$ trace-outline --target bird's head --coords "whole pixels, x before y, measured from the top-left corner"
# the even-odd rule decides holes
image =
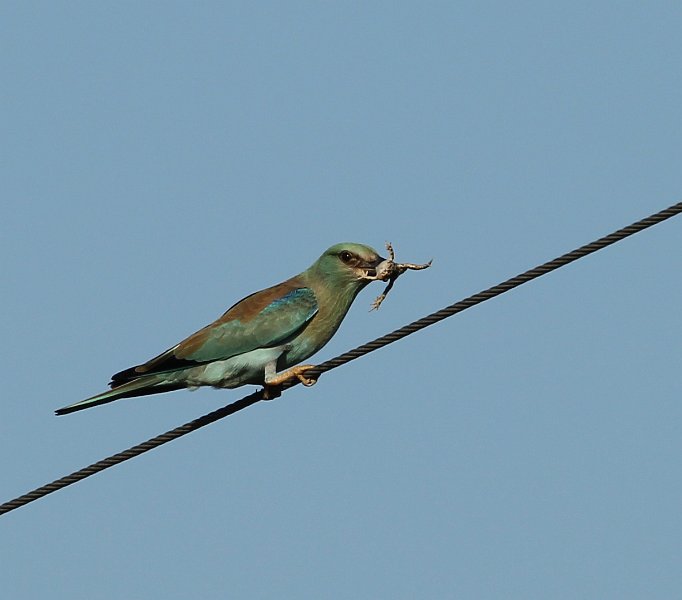
[[[327,249],[317,261],[310,267],[309,272],[330,282],[345,287],[355,287],[359,289],[376,278],[376,268],[384,259],[372,248],[362,244],[345,242],[337,244]]]

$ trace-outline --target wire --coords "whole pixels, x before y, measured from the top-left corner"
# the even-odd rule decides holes
[[[403,338],[424,328],[513,289],[521,285],[613,244],[674,216],[682,212],[682,201],[672,206],[547,262],[513,277],[499,284],[477,293],[365,344],[322,363],[313,370],[308,371],[304,374],[310,377],[330,370]]]
[[[682,201],[672,206],[554,259],[415,321],[396,330],[320,364],[304,374],[309,377],[315,377],[374,351],[447,318],[535,279],[681,213]],[[113,466],[142,454],[250,406],[262,400],[262,389],[237,401],[119,453],[106,458],[0,505],[0,515],[4,514]],[[298,383],[284,384],[285,389]]]

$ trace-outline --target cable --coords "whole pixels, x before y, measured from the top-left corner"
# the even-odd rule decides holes
[[[681,213],[682,201],[668,208],[536,267],[415,321],[396,330],[320,364],[306,372],[306,376],[318,376],[447,318],[535,279]],[[111,456],[0,505],[0,515],[4,514],[113,466],[137,456],[237,412],[262,400],[262,389],[237,401],[119,453]],[[285,389],[297,384],[283,385]]]
[[[477,293],[365,344],[322,363],[314,369],[306,372],[305,376],[313,376],[330,370],[403,338],[422,329],[508,291],[597,251],[672,217],[682,212],[682,201],[672,206],[547,262],[485,290]]]
[[[0,515],[4,514],[49,494],[113,466],[137,456],[225,417],[254,404],[262,399],[262,391],[257,391],[231,404],[221,408],[121,452],[108,457],[70,474],[5,503],[0,506]]]

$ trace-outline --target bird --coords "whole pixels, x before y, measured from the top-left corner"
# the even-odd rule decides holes
[[[55,411],[57,415],[64,415],[121,399],[205,386],[230,389],[249,384],[264,385],[263,399],[270,399],[278,396],[284,382],[297,380],[308,386],[316,381],[303,375],[315,365],[299,364],[321,349],[335,334],[358,293],[370,282],[379,279],[377,267],[388,262],[372,248],[364,244],[346,242],[331,246],[305,271],[278,284],[247,296],[235,304],[216,320],[152,359],[114,374],[109,385],[111,389]]]

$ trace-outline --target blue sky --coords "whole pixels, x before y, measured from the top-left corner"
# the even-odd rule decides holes
[[[110,374],[153,356],[207,323],[242,296],[301,272],[330,244],[348,240],[380,247],[390,239],[402,261],[435,260],[431,270],[402,277],[378,313],[367,311],[380,286],[362,292],[335,338],[313,360],[324,360],[682,199],[681,6],[671,2],[370,3],[4,2],[0,8],[2,169],[2,401],[0,405],[0,489],[2,502],[239,398],[252,390],[183,392],[119,402],[57,419],[52,410],[105,389]],[[672,598],[682,591],[680,312],[682,222],[677,218],[324,376],[313,389],[298,388],[2,517],[0,574],[5,595],[14,599],[215,598]]]

